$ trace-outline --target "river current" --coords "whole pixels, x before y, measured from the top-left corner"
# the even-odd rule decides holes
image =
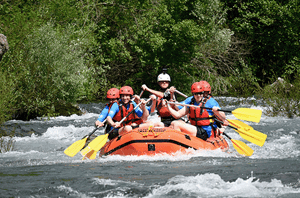
[[[152,157],[146,156],[107,156],[91,160],[82,160],[80,153],[73,157],[66,156],[63,151],[74,142],[94,130],[94,123],[104,106],[103,104],[91,104],[79,105],[86,113],[80,116],[74,115],[67,117],[62,116],[53,118],[39,118],[29,121],[11,120],[5,123],[6,130],[14,130],[16,135],[14,139],[14,150],[0,154],[0,197],[145,197],[149,198],[182,197],[278,197],[286,198],[300,197],[300,118],[290,119],[284,116],[270,117],[266,115],[268,108],[262,105],[254,106],[252,102],[246,102],[256,99],[250,98],[238,106],[232,105],[237,98],[230,98],[216,97],[223,109],[230,110],[241,107],[261,109],[263,113],[260,123],[242,121],[257,130],[268,135],[263,148],[255,145],[241,138],[238,133],[227,127],[226,133],[233,139],[243,141],[255,151],[251,157],[240,156],[233,147],[231,142],[227,138],[230,148],[227,153],[220,150],[210,151],[199,150],[195,151],[191,150],[188,154],[178,153],[172,155],[160,154]],[[155,121],[159,119],[155,114],[149,118]],[[226,114],[228,119],[235,119],[234,115]],[[103,134],[104,129],[97,130],[97,135]]]

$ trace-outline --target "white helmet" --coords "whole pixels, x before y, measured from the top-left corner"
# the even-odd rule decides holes
[[[159,74],[157,78],[157,82],[163,81],[167,81],[171,82],[171,80],[170,76],[166,73],[163,73]]]

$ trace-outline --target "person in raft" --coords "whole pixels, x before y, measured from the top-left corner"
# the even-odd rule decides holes
[[[198,82],[201,84],[203,91],[203,97],[202,102],[205,106],[206,107],[211,107],[215,106],[219,108],[220,108],[218,102],[212,97],[211,92],[211,87],[209,83],[206,81],[202,80]],[[212,132],[214,133],[210,134],[215,137],[219,135],[220,131],[224,130],[223,127],[223,126],[227,126],[229,124],[227,120],[224,120],[224,124],[221,124],[221,122],[218,122],[218,118],[217,121],[215,118],[215,121],[212,126]],[[187,98],[183,101],[179,103],[188,104],[193,104],[192,100],[193,96]],[[209,114],[209,116],[213,117],[214,115],[213,111],[208,109],[207,111]],[[216,130],[217,128],[217,127],[221,130]],[[221,113],[222,115],[222,112]]]
[[[164,127],[164,126],[168,127],[174,119],[174,118],[169,112],[166,106],[165,105],[165,101],[161,100],[164,99],[172,102],[176,101],[176,98],[174,93],[176,89],[176,88],[172,86],[168,90],[171,80],[170,76],[166,73],[166,69],[163,69],[163,73],[159,74],[157,78],[157,81],[161,89],[162,90],[158,91],[149,88],[145,85],[146,84],[142,85],[142,89],[147,91],[151,93],[157,97],[150,96],[150,97],[152,101],[151,110],[150,112],[154,112],[155,108],[157,109],[157,113],[161,118],[161,122],[155,123],[154,126],[157,127]],[[172,108],[179,110],[179,108],[172,104]]]
[[[210,114],[207,109],[192,107],[188,107],[186,106],[178,111],[172,109],[168,103],[167,105],[168,109],[173,117],[177,119],[183,116],[188,115],[190,123],[186,123],[182,121],[173,121],[170,126],[172,128],[186,133],[192,136],[195,136],[204,140],[206,140],[213,134],[212,131],[215,131],[217,126],[213,123],[215,118],[225,123],[226,123],[226,117],[224,112],[218,111],[220,108],[219,104],[214,100],[208,103],[206,99],[206,102],[203,97],[204,95],[203,85],[199,82],[194,82],[191,87],[191,91],[193,95],[191,99],[191,103],[192,105],[212,108]]]
[[[119,89],[115,88],[112,88],[107,91],[106,98],[106,99],[110,102],[106,104],[105,107],[101,112],[98,118],[95,123],[96,126],[99,127],[103,127],[105,123],[104,122],[104,121],[108,115],[110,109],[113,104],[113,103],[118,102],[118,101],[120,97],[119,93]],[[105,128],[107,129],[111,128],[109,127]]]
[[[131,97],[132,97],[134,93],[132,88],[129,86],[122,86],[119,93],[120,94],[121,100],[118,101],[120,102],[115,102],[111,107],[109,113],[107,117],[107,121],[111,126],[115,128],[109,135],[108,137],[110,140],[131,130],[138,127],[145,121],[146,121],[149,115],[149,111],[146,108],[146,101],[143,99],[141,99],[141,105],[137,108],[121,123],[120,122],[123,118],[129,114],[137,105],[134,101],[131,101]]]

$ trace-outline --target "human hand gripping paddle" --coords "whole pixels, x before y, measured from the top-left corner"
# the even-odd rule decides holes
[[[75,142],[70,146],[66,149],[64,151],[65,154],[71,157],[73,157],[84,147],[86,142],[91,136],[92,135],[96,132],[96,130],[100,128],[101,127],[96,127],[91,133],[83,137],[82,139]],[[106,122],[106,118],[105,120],[102,122]]]
[[[108,137],[109,133],[111,133],[115,128],[114,126],[109,132],[104,135],[99,136],[96,138],[91,142],[89,144],[87,147],[88,148],[91,150],[85,155],[83,159],[86,157],[90,159],[95,159],[96,157],[96,153],[106,144]],[[119,122],[120,124],[132,113],[143,103],[141,102],[131,111]],[[145,102],[147,103],[152,99],[149,99]]]
[[[262,112],[261,110],[245,108],[238,108],[232,111],[228,110],[217,109],[219,110],[217,111],[222,111],[224,112],[231,113],[237,118],[243,120],[250,121],[254,122],[259,123],[259,122],[261,118]],[[179,103],[169,102],[170,104],[174,104],[184,106],[194,107],[199,108],[209,109],[212,110],[212,108],[196,106],[197,105],[192,105]]]

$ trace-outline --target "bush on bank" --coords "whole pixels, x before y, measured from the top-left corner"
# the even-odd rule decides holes
[[[277,79],[274,83],[270,85],[265,87],[263,91],[263,97],[266,102],[270,108],[269,109],[267,113],[272,116],[282,115],[287,117],[292,118],[296,116],[300,116],[300,92],[299,88],[300,84],[300,77],[299,77],[292,83],[291,83],[286,79],[280,79],[282,78]]]

